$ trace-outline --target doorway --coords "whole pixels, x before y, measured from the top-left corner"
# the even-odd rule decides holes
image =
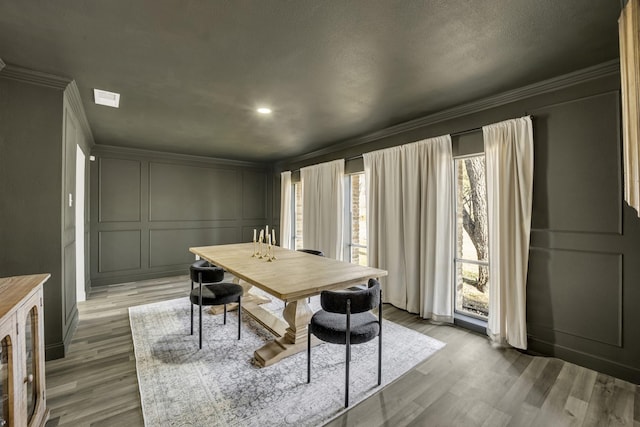
[[[85,232],[84,228],[85,222],[85,155],[80,146],[77,144],[76,156],[75,195],[76,193],[75,214],[75,232],[76,254],[76,297],[78,302],[86,300],[85,281]]]

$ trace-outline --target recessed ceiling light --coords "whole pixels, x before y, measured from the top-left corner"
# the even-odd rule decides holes
[[[120,94],[103,90],[98,89],[94,89],[94,100],[96,104],[101,105],[117,108],[119,107]]]
[[[271,114],[272,112],[273,111],[269,108],[265,107],[259,107],[261,108],[257,108],[256,112],[257,110],[258,113],[266,115],[267,114]]]

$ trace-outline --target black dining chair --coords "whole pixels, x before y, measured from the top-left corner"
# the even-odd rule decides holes
[[[226,326],[227,314],[227,304],[237,302],[238,304],[238,341],[241,337],[241,322],[242,312],[241,301],[243,289],[240,285],[232,283],[221,283],[224,278],[224,269],[211,264],[205,260],[198,260],[190,266],[191,289],[190,293],[191,309],[191,335],[193,335],[194,315],[194,305],[199,305],[199,349],[202,348],[202,306],[224,305],[224,318],[223,322]],[[198,288],[194,288],[194,283],[199,283]]]
[[[349,371],[351,355],[351,344],[361,344],[378,337],[378,385],[381,385],[382,359],[382,300],[380,283],[375,279],[369,279],[367,288],[355,291],[322,291],[321,296],[321,309],[313,315],[308,326],[307,371],[309,384],[311,380],[311,338],[312,334],[321,340],[329,343],[346,345],[345,390],[345,408],[349,406]],[[378,305],[378,315],[377,317],[370,311]]]
[[[310,254],[324,257],[324,253],[323,252],[319,250],[309,249],[299,249],[298,252],[302,252]]]
[[[323,252],[321,250],[309,249],[299,249],[296,251],[301,252],[323,257],[325,256]],[[312,298],[308,298],[308,302],[310,302]],[[286,308],[286,304],[285,302],[285,306]]]

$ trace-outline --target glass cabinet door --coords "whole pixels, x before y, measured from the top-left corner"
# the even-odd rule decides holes
[[[11,412],[11,407],[12,403],[10,398],[11,394],[10,388],[11,386],[12,361],[11,348],[11,339],[9,336],[5,336],[0,342],[0,397],[1,401],[0,408],[0,427],[8,427],[12,415]]]
[[[38,361],[37,357],[38,345],[38,329],[37,308],[33,307],[27,314],[25,326],[25,372],[25,386],[27,409],[27,423],[30,424],[37,406],[39,393],[37,381],[38,375]]]

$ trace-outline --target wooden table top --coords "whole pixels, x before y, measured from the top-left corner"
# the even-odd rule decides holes
[[[7,314],[11,309],[31,292],[35,288],[49,279],[50,274],[36,274],[34,275],[17,276],[2,278],[0,278],[0,318]]]
[[[350,263],[287,249],[276,246],[272,247],[273,252],[277,258],[271,262],[251,256],[253,252],[253,243],[221,245],[189,248],[191,252],[212,263],[225,269],[234,275],[246,281],[280,299],[287,302],[305,298],[319,294],[322,290],[337,290],[360,284],[365,284],[369,278],[376,278],[388,275],[387,271],[375,268],[362,266]]]

